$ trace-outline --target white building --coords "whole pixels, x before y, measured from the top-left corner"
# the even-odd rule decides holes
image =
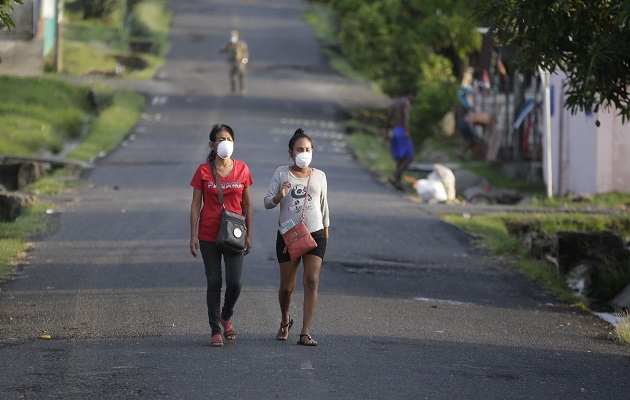
[[[550,75],[551,101],[551,148],[552,186],[554,195],[563,195],[568,193],[583,194],[598,194],[612,192],[630,193],[630,121],[624,125],[616,109],[591,113],[580,112],[574,115],[563,107],[565,97],[562,83],[567,76],[562,73]],[[544,178],[548,175],[546,157],[543,157]],[[546,151],[545,140],[543,140],[544,154]],[[598,119],[601,126],[595,125]]]

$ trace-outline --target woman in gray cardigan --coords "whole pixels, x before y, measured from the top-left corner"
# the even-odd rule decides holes
[[[317,303],[319,276],[328,240],[329,217],[327,195],[327,180],[324,172],[309,167],[313,151],[312,140],[299,128],[289,142],[289,155],[294,161],[293,165],[279,167],[274,173],[264,200],[265,208],[270,209],[280,205],[278,225],[296,225],[300,222],[304,208],[304,222],[318,246],[292,262],[289,255],[285,250],[285,243],[280,232],[277,233],[276,252],[280,270],[280,287],[278,293],[281,315],[280,328],[276,336],[276,340],[287,340],[293,323],[289,313],[291,297],[295,287],[301,258],[304,268],[303,278],[304,290],[303,317],[302,329],[297,344],[315,347],[319,343],[310,336],[310,329]],[[310,177],[307,199],[304,195]]]

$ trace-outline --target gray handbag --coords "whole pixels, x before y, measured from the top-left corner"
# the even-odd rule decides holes
[[[220,250],[236,253],[242,253],[246,248],[246,234],[247,230],[245,220],[245,216],[227,210],[224,205],[222,187],[217,175],[215,164],[213,160],[210,164],[217,188],[219,199],[222,209],[222,215],[220,227],[216,241],[216,245]]]

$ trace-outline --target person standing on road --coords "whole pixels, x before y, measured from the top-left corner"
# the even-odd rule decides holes
[[[248,46],[246,42],[239,38],[238,31],[233,30],[229,39],[219,51],[221,53],[227,53],[227,60],[230,66],[230,80],[231,90],[230,95],[235,97],[237,88],[237,79],[240,96],[246,96],[246,66],[249,60]]]
[[[416,91],[408,91],[403,97],[396,99],[391,108],[386,121],[384,136],[386,140],[390,140],[392,158],[396,161],[396,168],[394,174],[388,177],[388,181],[398,190],[404,190],[401,179],[403,173],[409,166],[413,160],[414,154],[414,147],[410,131],[409,123],[411,106],[416,97]],[[390,138],[389,131],[393,125],[392,133]]]
[[[300,222],[304,208],[304,222],[318,246],[302,256],[304,296],[302,329],[297,344],[314,347],[319,343],[311,337],[310,331],[318,297],[319,276],[329,236],[329,216],[327,196],[327,181],[325,172],[309,167],[313,152],[313,142],[301,129],[297,129],[288,143],[288,152],[294,165],[278,167],[271,180],[264,202],[265,209],[271,209],[280,204],[279,225],[291,221],[296,225]],[[291,261],[289,254],[284,251],[285,243],[278,229],[276,241],[276,253],[280,271],[280,287],[278,293],[281,316],[280,327],[276,337],[277,340],[287,340],[293,323],[289,313],[292,293],[295,287],[301,258]],[[304,195],[310,178],[308,198]]]
[[[195,258],[200,250],[203,259],[207,281],[207,305],[209,322],[212,332],[211,345],[217,347],[223,346],[221,331],[222,325],[224,338],[229,342],[236,340],[236,332],[231,320],[233,310],[241,291],[244,256],[250,252],[251,242],[252,205],[250,199],[249,187],[254,183],[248,166],[243,162],[231,158],[234,141],[234,131],[228,125],[214,125],[209,135],[211,151],[206,163],[199,165],[191,181],[190,185],[194,188],[190,216],[190,251]],[[220,183],[222,188],[225,208],[229,211],[246,216],[246,250],[241,253],[230,253],[218,249],[215,244],[222,218],[222,208],[219,201],[217,186]],[[225,265],[226,285],[224,304],[221,310],[222,275],[221,262],[222,256]],[[215,181],[210,163],[215,163],[219,183]]]

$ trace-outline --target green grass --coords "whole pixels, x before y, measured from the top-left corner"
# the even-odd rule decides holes
[[[108,152],[114,149],[120,142],[133,128],[140,116],[145,105],[145,100],[143,96],[127,89],[121,89],[101,88],[99,96],[100,102],[109,105],[98,116],[92,123],[87,137],[76,147],[68,153],[68,158],[87,161],[91,160],[98,156],[100,152]]]
[[[87,89],[50,78],[23,78],[4,76],[0,76],[0,93],[7,93],[6,101],[0,102],[0,153],[15,155],[33,155],[45,153],[58,153],[62,148],[65,140],[79,136],[83,122],[84,115],[87,109]]]
[[[84,112],[84,101],[86,89],[50,79],[34,79],[6,78],[0,77],[0,90],[15,94],[9,107],[5,104],[0,104],[0,123],[0,152],[18,155],[31,155],[60,148],[68,137],[77,135],[68,133],[68,126],[76,126],[77,122],[64,116],[72,115],[83,124]],[[85,138],[66,158],[86,160],[94,159],[102,151],[108,152],[115,148],[124,136],[130,132],[140,116],[145,104],[143,96],[129,90],[102,87],[95,90],[99,93],[101,112],[94,117]],[[15,261],[28,247],[27,238],[38,232],[45,227],[45,210],[52,206],[42,203],[35,203],[27,208],[16,222],[0,223],[0,279],[5,279],[13,269]],[[66,192],[78,186],[76,169],[68,168],[54,171],[23,189],[27,191],[36,191],[41,195],[54,195]],[[50,107],[50,118],[46,122],[39,114],[42,107]],[[14,127],[20,135],[12,136],[13,131],[7,132],[6,126]],[[33,121],[43,125],[41,129],[30,129]],[[29,114],[28,110],[33,110],[33,117]],[[24,90],[15,90],[18,86]]]
[[[81,171],[77,168],[73,168],[69,167],[57,169],[47,175],[28,185],[23,190],[27,192],[39,193],[37,195],[52,196],[64,193],[77,188],[81,185],[78,179]]]
[[[358,71],[350,65],[344,56],[340,52],[341,47],[337,38],[337,22],[335,21],[334,14],[329,7],[321,5],[311,5],[304,15],[304,20],[312,26],[315,36],[323,46],[323,51],[327,58],[332,69],[341,75],[352,79],[359,82],[367,82],[368,80],[365,75]]]
[[[65,157],[91,161],[101,153],[112,151],[133,128],[146,104],[144,97],[130,90],[96,86],[91,88],[97,92],[99,100],[99,114],[92,115],[85,137],[80,137],[85,130],[86,117],[90,111],[87,99],[88,88],[64,82],[53,77],[39,78],[0,77],[0,93],[6,93],[7,101],[0,103],[0,153],[15,155],[43,155],[60,152],[69,138],[78,139],[82,142]],[[146,65],[144,69],[134,70],[128,68],[122,77],[137,79],[150,79],[163,64],[168,47],[167,38],[172,17],[166,0],[146,0],[138,5],[134,13],[133,31],[156,43],[154,54],[141,53],[133,54],[128,50],[126,38],[121,35],[122,20],[120,10],[115,11],[109,20],[84,20],[77,10],[77,0],[66,0],[63,49],[63,73],[70,75],[86,75],[92,73],[112,74],[116,65],[116,57],[140,56]],[[26,209],[17,221],[9,223],[0,223],[0,277],[6,278],[12,270],[15,263],[28,248],[27,238],[44,229],[46,221],[45,210],[52,206],[42,203],[34,203]],[[45,195],[56,195],[77,187],[80,183],[77,178],[80,171],[74,167],[56,170],[23,189]],[[53,54],[47,56],[47,70],[52,70]]]
[[[462,165],[463,168],[481,176],[485,177],[492,186],[498,188],[515,190],[520,192],[538,196],[544,196],[546,192],[545,184],[542,181],[538,182],[531,181],[524,179],[516,179],[506,176],[495,166],[487,162],[470,162]]]
[[[63,48],[63,65],[62,72],[67,75],[71,75],[76,76],[94,74],[113,74],[116,67],[116,60],[113,55],[115,52],[97,47],[89,43],[66,41]]]
[[[514,260],[513,268],[521,272],[555,295],[583,308],[588,308],[584,300],[575,295],[568,286],[563,276],[557,268],[549,262],[532,259],[523,245],[521,237],[511,234],[506,225],[506,221],[513,220],[515,216],[508,214],[498,214],[476,215],[467,217],[457,214],[444,214],[439,217],[445,221],[472,235],[478,245],[490,253],[496,255],[506,256]],[[546,218],[541,215],[536,217],[524,217],[534,220]]]
[[[561,207],[566,208],[568,207],[577,209],[602,208],[612,208],[626,210],[630,209],[630,193],[623,193],[613,192],[593,196],[592,201],[585,201],[575,200],[576,196],[572,195],[559,196],[548,198],[545,196],[538,196],[531,200],[531,204],[534,206],[545,207]]]
[[[164,64],[164,56],[168,50],[168,35],[172,14],[168,9],[168,3],[164,0],[145,0],[137,5],[135,9],[131,12],[132,20],[130,33],[123,32],[122,24],[121,8],[116,9],[109,19],[103,20],[92,19],[84,20],[75,5],[76,1],[71,0],[67,2],[66,22],[64,26],[63,57],[62,73],[69,75],[78,76],[92,74],[110,76],[115,75],[117,60],[133,58],[141,60],[143,67],[126,66],[125,71],[117,76],[129,79],[150,80],[158,69]],[[149,41],[154,43],[154,52],[133,52],[129,45],[133,40]],[[53,71],[53,54],[49,54],[46,61],[47,71]]]
[[[626,311],[622,320],[619,324],[615,329],[615,335],[619,341],[626,344],[630,344],[630,314]]]
[[[588,308],[587,302],[573,293],[568,287],[565,279],[561,272],[553,265],[546,261],[533,260],[521,241],[526,232],[540,232],[548,234],[554,234],[560,231],[611,231],[623,238],[630,236],[630,215],[620,215],[568,213],[555,213],[551,212],[536,214],[497,214],[475,215],[465,217],[458,214],[447,214],[439,216],[445,221],[472,235],[476,240],[479,246],[493,254],[508,256],[515,260],[514,268],[524,273],[531,279],[537,282],[554,294],[583,308]],[[605,265],[600,265],[599,270],[604,271],[600,277],[603,287],[612,287],[628,281],[628,274]]]
[[[52,205],[44,202],[35,202],[27,207],[17,221],[13,222],[0,222],[0,280],[7,279],[8,275],[13,271],[15,265],[30,247],[27,241],[29,237],[43,230],[46,225],[46,210],[53,207]]]
[[[387,144],[371,135],[356,133],[346,137],[348,145],[352,148],[357,159],[361,165],[383,176],[387,176],[393,172],[395,168],[395,164],[390,155]]]
[[[574,213],[560,213],[548,212],[548,213],[501,215],[500,219],[507,229],[512,228],[513,232],[518,229],[523,230],[523,226],[529,232],[542,232],[548,234],[552,234],[562,231],[611,231],[623,238],[630,236],[630,215],[624,214],[588,214],[576,212]]]

